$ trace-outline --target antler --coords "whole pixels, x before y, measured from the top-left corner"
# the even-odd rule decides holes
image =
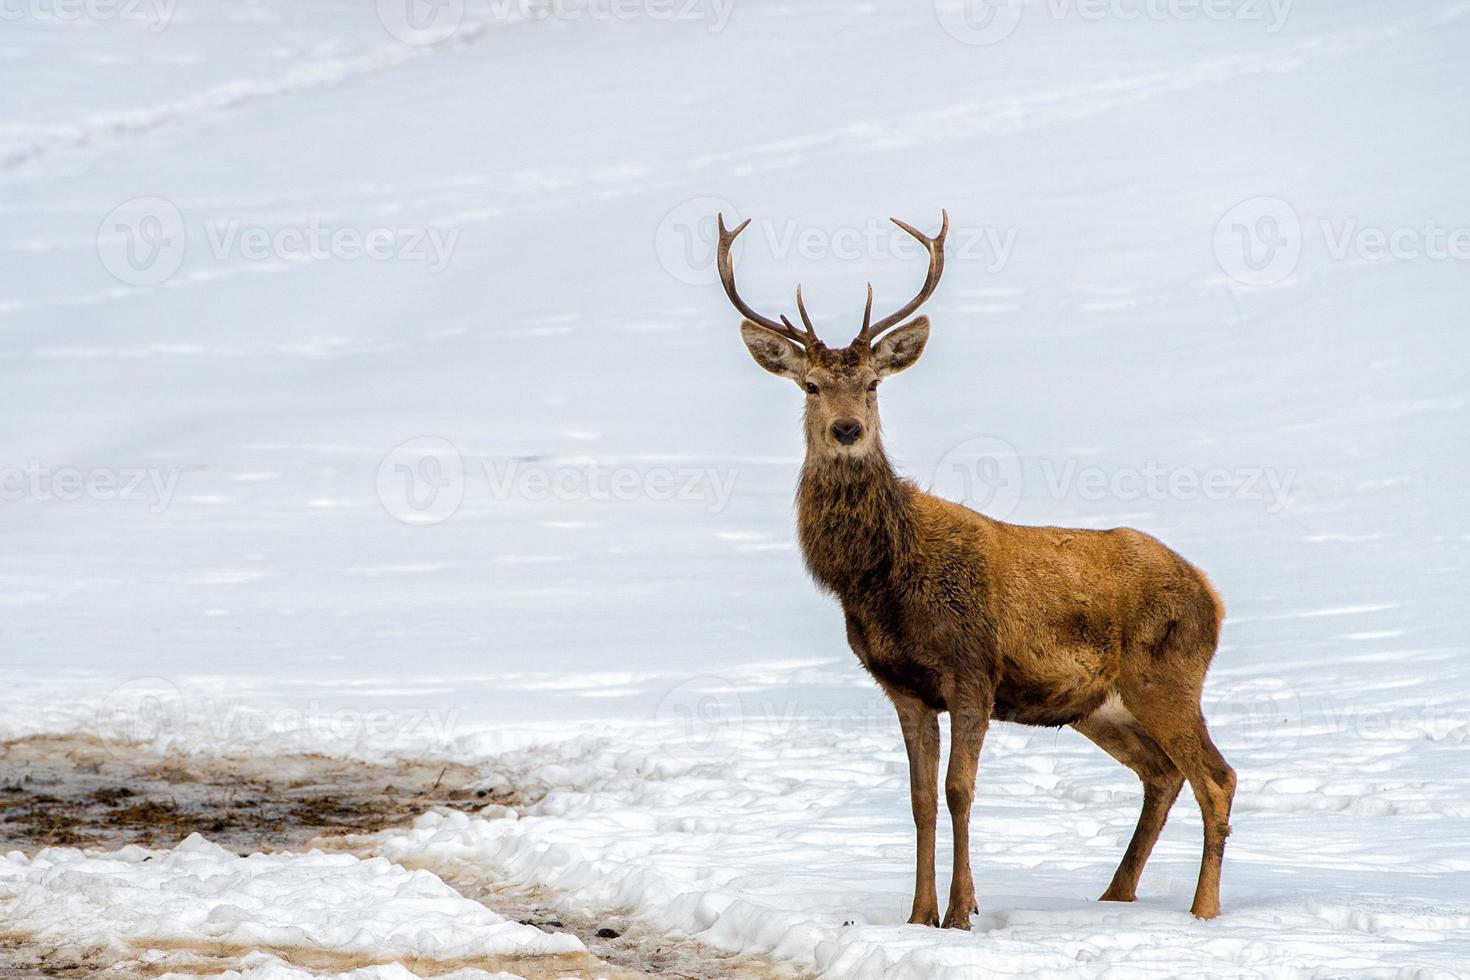
[[[871,322],[873,291],[869,283],[867,301],[862,329],[852,343],[870,343],[885,331],[901,322],[915,312],[933,293],[943,272],[944,260],[944,244],[949,228],[947,211],[942,211],[943,221],[937,236],[929,238],[912,226],[896,218],[892,218],[893,223],[924,245],[929,255],[929,269],[924,283],[916,297],[893,314],[880,320],[876,324]]]
[[[805,347],[821,346],[820,341],[804,306],[800,286],[797,287],[797,306],[803,325],[803,331],[798,331],[786,316],[781,316],[779,321],[763,316],[750,307],[738,294],[735,284],[731,248],[735,238],[751,223],[749,218],[732,230],[727,230],[721,212],[718,216],[719,242],[717,253],[717,266],[722,285],[735,308],[747,319]]]

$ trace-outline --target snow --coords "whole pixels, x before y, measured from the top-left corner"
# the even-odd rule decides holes
[[[125,955],[133,946],[165,950],[258,950],[387,961],[403,959],[448,963],[581,952],[584,946],[572,935],[552,934],[511,921],[460,894],[431,873],[406,870],[381,858],[363,860],[347,854],[233,854],[195,834],[170,851],[152,851],[133,845],[108,854],[82,852],[72,848],[46,848],[31,859],[13,851],[0,864],[0,901],[9,931],[45,945],[60,954],[93,955],[108,948]]]
[[[399,963],[379,965],[338,972],[311,971],[275,961],[262,963],[245,970],[228,970],[212,975],[225,980],[411,980],[417,976]],[[518,980],[515,975],[503,972],[491,973],[473,969],[463,969],[435,975],[445,980]],[[185,980],[190,974],[168,973],[160,975],[160,980]]]
[[[425,872],[323,855],[228,857],[195,842],[152,858],[59,851],[3,861],[6,924],[22,907],[56,944],[144,935],[116,898],[150,875],[156,909],[252,944],[277,936],[267,894],[343,946],[409,956],[520,937],[430,877],[454,862],[634,916],[648,928],[838,976],[1008,975],[1453,976],[1470,969],[1470,808],[1465,486],[1467,259],[1451,246],[1468,221],[1470,5],[1458,0],[1259,4],[1267,19],[1121,15],[1142,4],[1027,4],[1014,33],[992,44],[966,44],[953,5],[746,1],[707,16],[503,16],[507,5],[467,2],[457,32],[436,44],[403,43],[366,3],[172,5],[166,25],[101,15],[67,21],[13,4],[0,38],[0,375],[7,395],[0,419],[0,735],[78,729],[193,751],[443,756],[482,762],[491,778],[549,793],[513,819],[431,816],[381,842],[384,858]],[[806,581],[792,538],[799,396],[751,364],[706,256],[712,211],[754,218],[739,258],[743,290],[759,307],[786,312],[797,281],[824,334],[853,333],[869,277],[882,306],[910,294],[922,265],[878,230],[889,213],[932,231],[944,206],[955,228],[925,360],[882,390],[886,443],[907,474],[1011,521],[1148,530],[1207,570],[1230,611],[1204,700],[1217,743],[1240,775],[1218,921],[1189,919],[1201,826],[1187,796],[1177,804],[1132,907],[1095,903],[1124,848],[1141,798],[1134,778],[1072,732],[994,727],[982,758],[972,837],[981,912],[970,935],[906,927],[913,833],[895,718],[844,646],[840,613]],[[421,906],[465,916],[463,931],[397,930]],[[129,231],[160,249],[144,270],[128,266]],[[370,916],[360,945],[344,924],[347,907]],[[310,248],[317,228],[358,242]]]
[[[975,866],[985,869],[974,936],[902,926],[911,892],[912,850],[898,822],[907,818],[906,761],[900,741],[886,731],[876,714],[837,729],[801,721],[791,728],[742,725],[699,761],[675,761],[659,737],[626,732],[616,740],[583,739],[505,759],[520,783],[543,777],[553,789],[542,803],[510,820],[429,813],[408,832],[386,835],[378,851],[397,863],[555,886],[579,902],[627,910],[722,948],[762,952],[832,977],[918,977],[963,965],[989,975],[1059,975],[1358,976],[1411,964],[1426,975],[1453,975],[1465,965],[1463,941],[1470,919],[1464,888],[1466,864],[1455,836],[1426,830],[1447,818],[1426,788],[1344,775],[1349,762],[1309,753],[1289,777],[1262,762],[1241,783],[1230,842],[1225,915],[1205,925],[1189,917],[1202,832],[1197,811],[1179,805],[1145,875],[1143,895],[1135,906],[1095,903],[1133,829],[1139,795],[1131,773],[1099,765],[1095,750],[1078,738],[1005,727],[991,733],[973,836]],[[1425,750],[1423,738],[1405,739],[1376,759]],[[1464,750],[1462,733],[1440,764],[1447,770]]]

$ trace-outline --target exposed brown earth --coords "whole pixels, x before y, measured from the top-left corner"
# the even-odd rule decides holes
[[[522,807],[529,801],[466,765],[424,760],[362,762],[311,755],[265,756],[184,756],[80,735],[32,737],[0,743],[0,853],[17,850],[30,854],[50,845],[111,850],[130,844],[167,848],[195,832],[237,853],[323,849],[373,856],[377,835],[436,807],[474,812],[491,804]],[[425,978],[468,967],[514,973],[532,980],[561,977],[629,977],[748,978],[793,977],[795,972],[750,958],[726,956],[692,941],[675,941],[626,918],[576,910],[580,903],[492,880],[484,867],[459,863],[428,867],[464,895],[502,914],[547,931],[574,933],[588,948],[588,954],[479,962],[419,960],[402,964]],[[172,970],[208,975],[239,968],[250,948],[149,944],[171,955],[157,965],[102,954],[82,960],[65,959],[0,926],[0,976],[22,978],[93,976],[101,969],[119,980],[153,977]],[[263,950],[306,970],[338,972],[372,964],[371,960],[325,951]]]

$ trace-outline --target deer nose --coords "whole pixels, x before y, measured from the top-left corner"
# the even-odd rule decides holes
[[[839,419],[833,423],[831,431],[834,438],[842,445],[853,445],[861,435],[863,428],[862,423],[855,419]]]

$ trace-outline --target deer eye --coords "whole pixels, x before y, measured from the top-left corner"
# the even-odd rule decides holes
[[[876,391],[879,384],[878,379],[873,379],[867,387],[867,391],[872,392]]]
[[[805,388],[806,392],[813,395],[818,393],[818,388],[816,384],[811,382],[805,382]]]

